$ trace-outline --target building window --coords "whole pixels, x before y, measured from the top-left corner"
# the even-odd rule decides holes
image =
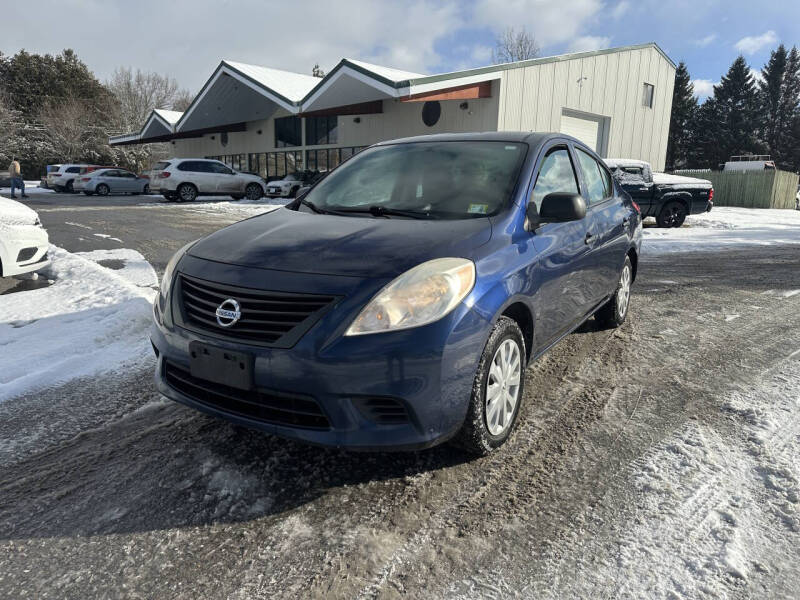
[[[338,120],[336,116],[328,116],[326,117],[310,117],[306,118],[306,145],[317,145],[336,144],[338,141]]]
[[[642,103],[644,107],[652,108],[654,99],[654,85],[647,83],[643,83],[643,98]]]
[[[275,133],[275,148],[281,147],[300,146],[302,142],[301,129],[301,119],[294,116],[278,118],[274,119]]]

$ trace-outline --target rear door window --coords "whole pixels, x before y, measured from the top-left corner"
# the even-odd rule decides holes
[[[79,173],[80,171],[80,167],[68,167],[65,172],[70,173]]]
[[[153,170],[156,170],[161,171],[165,169],[170,166],[170,163],[166,161],[161,161],[163,162],[159,162],[154,165]]]
[[[578,159],[587,189],[588,199],[590,205],[600,203],[609,196],[610,184],[605,181],[601,167],[594,158],[580,148],[576,148]]]
[[[541,208],[542,201],[548,194],[560,192],[578,194],[579,190],[572,162],[567,147],[552,149],[546,156],[539,171],[536,182],[530,199],[536,204],[537,211]]]

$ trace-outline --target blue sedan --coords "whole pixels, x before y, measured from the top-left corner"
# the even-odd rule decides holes
[[[594,152],[577,140],[561,134],[499,132],[426,136],[380,143],[351,158],[287,207],[230,226],[182,248],[167,265],[155,306],[151,338],[157,356],[156,383],[168,398],[231,421],[310,443],[358,449],[406,449],[427,447],[451,439],[470,451],[483,455],[504,444],[513,430],[523,399],[525,369],[558,341],[593,316],[603,327],[618,327],[626,318],[641,245],[641,218],[636,207]]]

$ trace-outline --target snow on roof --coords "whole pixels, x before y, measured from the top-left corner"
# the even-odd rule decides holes
[[[401,70],[352,59],[345,59],[349,62],[375,74],[395,82],[418,78],[422,77],[426,77],[426,75],[418,73]]]
[[[292,101],[300,101],[321,79],[308,75],[287,71],[226,60],[222,60],[225,64],[267,88]]]
[[[180,118],[183,114],[183,112],[163,109],[154,109],[155,114],[156,113],[168,123],[173,126]]]
[[[649,168],[650,164],[645,161],[635,159],[623,158],[606,158],[602,160],[610,167],[625,166],[634,166],[638,167]]]

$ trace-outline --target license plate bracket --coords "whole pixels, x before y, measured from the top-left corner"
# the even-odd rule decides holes
[[[193,341],[189,343],[190,363],[190,372],[193,377],[243,390],[253,390],[253,356],[243,352],[229,350],[197,341]]]

